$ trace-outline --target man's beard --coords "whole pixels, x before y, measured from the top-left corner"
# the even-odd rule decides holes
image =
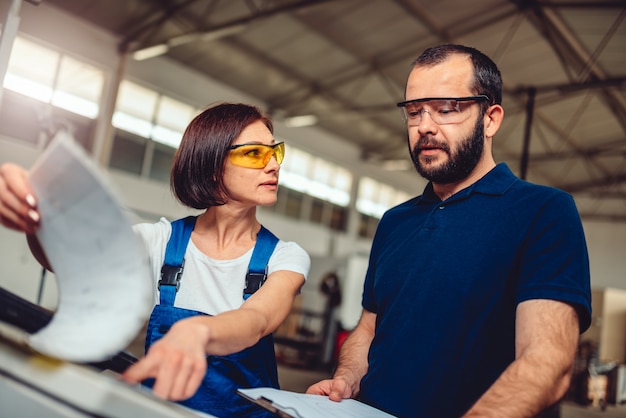
[[[478,163],[482,155],[484,148],[484,126],[482,118],[478,118],[472,133],[461,142],[456,152],[452,153],[448,144],[436,142],[431,137],[421,137],[410,152],[413,163],[418,173],[426,179],[438,184],[448,184],[460,182],[469,176]],[[427,145],[436,147],[445,152],[449,156],[448,161],[442,165],[435,167],[430,167],[421,163],[419,154],[420,148]],[[435,161],[439,157],[423,156],[420,157],[427,162]]]

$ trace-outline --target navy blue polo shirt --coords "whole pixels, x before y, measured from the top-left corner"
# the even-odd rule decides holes
[[[582,225],[572,196],[560,190],[523,181],[516,177],[503,162],[474,184],[442,202],[434,193],[430,182],[422,195],[389,210],[380,221],[372,246],[362,301],[363,308],[377,314],[376,333],[369,351],[369,368],[361,383],[361,400],[397,416],[406,417],[457,417],[463,414],[491,385],[515,357],[515,314],[518,303],[532,299],[553,299],[571,304],[578,311],[581,333],[590,325],[591,298],[588,256]]]

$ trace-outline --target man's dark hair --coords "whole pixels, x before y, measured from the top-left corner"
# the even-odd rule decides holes
[[[413,68],[434,66],[443,62],[454,54],[460,54],[469,56],[473,65],[474,71],[474,80],[473,85],[469,87],[475,95],[485,95],[490,98],[490,103],[486,104],[482,104],[484,109],[493,104],[502,104],[502,81],[501,74],[496,64],[487,56],[475,48],[454,44],[444,44],[426,49],[413,63]]]

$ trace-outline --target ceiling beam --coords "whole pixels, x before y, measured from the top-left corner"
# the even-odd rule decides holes
[[[626,172],[618,175],[612,175],[602,178],[590,180],[582,182],[572,183],[566,184],[562,184],[555,186],[569,193],[585,192],[591,190],[602,190],[626,182]]]
[[[203,33],[208,33],[218,31],[224,31],[236,27],[247,24],[255,20],[268,17],[282,13],[285,13],[308,7],[316,6],[332,0],[300,0],[302,1],[287,4],[272,8],[253,12],[249,15],[241,17],[207,27],[202,32],[184,33],[172,38],[150,45],[143,45],[136,40],[142,32],[135,31],[130,35],[125,37],[120,44],[120,48],[129,48],[132,50],[150,48],[160,44],[166,43],[171,40],[184,36],[192,40],[202,37]],[[161,11],[160,15],[155,21],[145,25],[142,29],[143,31],[156,25],[161,25],[166,21],[174,17],[180,11],[188,7],[197,0],[188,0],[169,9]]]

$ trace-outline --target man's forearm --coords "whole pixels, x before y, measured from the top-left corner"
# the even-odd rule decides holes
[[[526,358],[522,357],[511,364],[489,389],[463,417],[534,417],[551,405],[559,401],[565,394],[569,386],[571,378],[571,367],[566,367],[567,361],[559,368],[535,360],[530,356]]]
[[[357,396],[360,390],[360,382],[362,378],[368,370],[368,353],[373,338],[374,332],[372,319],[375,319],[375,315],[371,313],[364,313],[359,324],[346,340],[343,344],[339,354],[338,366],[333,377],[336,379],[342,379],[352,387],[353,398]]]

